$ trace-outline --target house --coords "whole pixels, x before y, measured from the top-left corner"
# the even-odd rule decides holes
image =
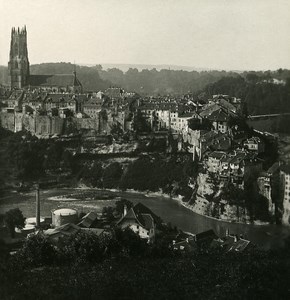
[[[177,235],[176,237],[172,242],[172,249],[174,250],[178,250],[188,252],[196,250],[197,247],[202,247],[202,248],[206,247],[210,247],[210,246],[213,241],[214,240],[218,238],[218,237],[213,230],[206,230],[208,231],[201,232],[197,234],[187,234],[182,232],[182,233]]]
[[[229,114],[225,111],[222,109],[218,109],[211,113],[207,118],[212,122],[214,129],[220,131],[221,133],[225,133],[227,132],[229,128],[228,124],[229,118]]]
[[[122,97],[125,91],[122,88],[118,87],[110,87],[106,89],[104,93],[107,96],[112,99],[117,99]]]
[[[45,92],[40,92],[35,91],[31,92],[26,92],[23,97],[22,104],[30,107],[34,110],[40,110],[44,108],[43,106],[45,98],[47,97],[47,93]]]
[[[172,249],[176,251],[177,250],[188,252],[189,252],[193,251],[196,247],[196,245],[195,241],[193,237],[188,237],[183,240],[178,241],[174,240],[172,242]]]
[[[43,106],[46,111],[49,111],[55,108],[56,109],[67,109],[74,113],[76,113],[77,109],[77,102],[76,98],[73,94],[55,93],[50,93],[52,94],[47,94],[47,95],[44,100]]]
[[[265,150],[265,145],[263,141],[258,137],[255,137],[255,136],[248,139],[244,142],[244,147],[250,151],[253,151],[259,154],[259,153],[263,153]]]
[[[204,248],[205,247],[210,247],[211,244],[213,240],[217,239],[218,237],[215,232],[211,229],[199,233],[195,235],[194,239],[196,243],[197,246],[200,247]]]
[[[21,106],[24,95],[24,91],[18,90],[13,90],[7,99],[2,99],[1,102],[6,105],[8,110],[11,109],[17,108]]]
[[[81,228],[78,226],[72,223],[69,223],[65,224],[56,228],[44,230],[43,233],[49,240],[50,241],[55,244],[60,243],[62,240],[67,238],[75,234],[80,231]]]
[[[242,252],[249,248],[251,246],[251,242],[248,240],[243,238],[243,237],[236,235],[227,234],[224,238],[219,238],[212,241],[211,247],[216,248],[221,248],[227,252]]]
[[[280,179],[281,185],[280,183],[282,193],[283,203],[283,208],[282,223],[286,225],[289,225],[290,223],[290,165],[285,165],[280,167]]]
[[[197,119],[200,120],[200,119],[199,115],[195,112],[188,112],[186,113],[180,114],[175,118],[171,119],[171,123],[171,128],[177,131],[182,132],[183,130],[188,131],[188,122],[193,119]],[[176,122],[172,122],[174,119],[175,121]]]
[[[209,172],[214,173],[218,173],[220,170],[222,158],[226,156],[226,153],[222,151],[214,151],[208,155],[208,158],[206,164]]]
[[[92,96],[90,99],[83,104],[83,112],[91,118],[96,119],[98,119],[100,111],[101,111],[102,107],[103,100],[97,97]]]
[[[160,218],[154,214],[151,210],[144,205],[140,203],[138,203],[129,210],[128,212],[124,211],[124,216],[117,222],[117,226],[123,229],[128,228],[132,230],[140,236],[140,238],[146,239],[149,241],[153,241],[155,237],[157,228],[161,223]]]
[[[96,213],[91,211],[92,212],[87,213],[81,220],[77,225],[83,228],[92,228],[96,225],[98,218],[97,214]]]

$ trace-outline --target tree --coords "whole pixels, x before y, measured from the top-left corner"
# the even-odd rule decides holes
[[[16,209],[12,209],[5,213],[4,220],[6,225],[10,232],[12,238],[14,238],[15,234],[15,227],[20,228],[20,229],[24,227],[25,223],[24,224],[25,219],[20,209],[18,208],[14,208]]]
[[[103,184],[105,188],[114,188],[118,187],[120,178],[121,178],[122,174],[123,171],[121,165],[117,162],[113,162],[115,163],[112,163],[105,168],[103,175]]]
[[[65,243],[66,246],[62,249],[64,255],[70,260],[76,262],[100,262],[103,258],[105,248],[101,242],[100,238],[94,233],[88,232],[78,232],[68,238]]]
[[[37,266],[53,264],[56,259],[56,251],[52,244],[48,240],[46,237],[41,234],[31,235],[28,239],[26,239],[24,244],[18,254],[19,261],[22,263],[33,266]]]
[[[245,205],[246,194],[244,190],[238,187],[231,183],[229,183],[223,190],[223,198],[228,201],[229,204],[232,205],[236,205],[237,207],[237,214],[238,220],[240,217],[240,207],[244,209]]]
[[[115,219],[114,214],[114,208],[110,206],[105,206],[107,207],[103,207],[102,213],[103,217],[104,217],[108,220],[107,221],[111,222]]]

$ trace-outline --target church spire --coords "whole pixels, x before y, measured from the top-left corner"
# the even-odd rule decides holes
[[[17,30],[14,26],[11,31],[10,59],[8,63],[9,76],[9,80],[11,87],[21,88],[28,84],[29,70],[29,64],[27,46],[27,37],[26,28],[25,26],[22,28],[17,27]]]

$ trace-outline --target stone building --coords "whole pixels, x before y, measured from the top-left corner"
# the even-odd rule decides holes
[[[8,65],[9,78],[9,82],[11,89],[15,88],[20,89],[25,87],[32,89],[39,88],[43,91],[56,92],[60,92],[83,93],[82,83],[78,80],[75,69],[71,74],[42,75],[30,75],[30,66],[28,57],[27,42],[27,31],[25,25],[23,29],[17,28],[19,29],[12,28],[11,34],[10,55]]]
[[[289,225],[290,223],[290,165],[285,165],[280,168],[280,177],[282,190],[283,200],[283,208],[282,223],[286,225]]]
[[[29,65],[27,45],[27,33],[25,25],[23,29],[15,29],[13,26],[11,33],[10,55],[8,65],[9,79],[9,83],[12,88],[21,88],[28,85],[29,74]]]

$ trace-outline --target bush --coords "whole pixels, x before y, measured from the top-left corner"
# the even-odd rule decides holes
[[[36,234],[38,235],[33,235],[25,240],[23,247],[19,251],[16,255],[17,261],[25,265],[32,266],[36,266],[51,265],[56,261],[57,255],[56,249],[53,246],[48,240],[47,238],[40,234]]]
[[[101,241],[97,235],[91,232],[79,232],[74,235],[70,236],[65,242],[64,246],[60,248],[60,254],[63,259],[70,262],[99,262],[103,260],[104,256],[104,252],[105,248]]]
[[[123,172],[121,165],[117,162],[113,162],[115,163],[112,163],[108,166],[105,169],[103,175],[103,186],[106,188],[111,188],[115,187],[116,189],[119,185],[119,182]]]

